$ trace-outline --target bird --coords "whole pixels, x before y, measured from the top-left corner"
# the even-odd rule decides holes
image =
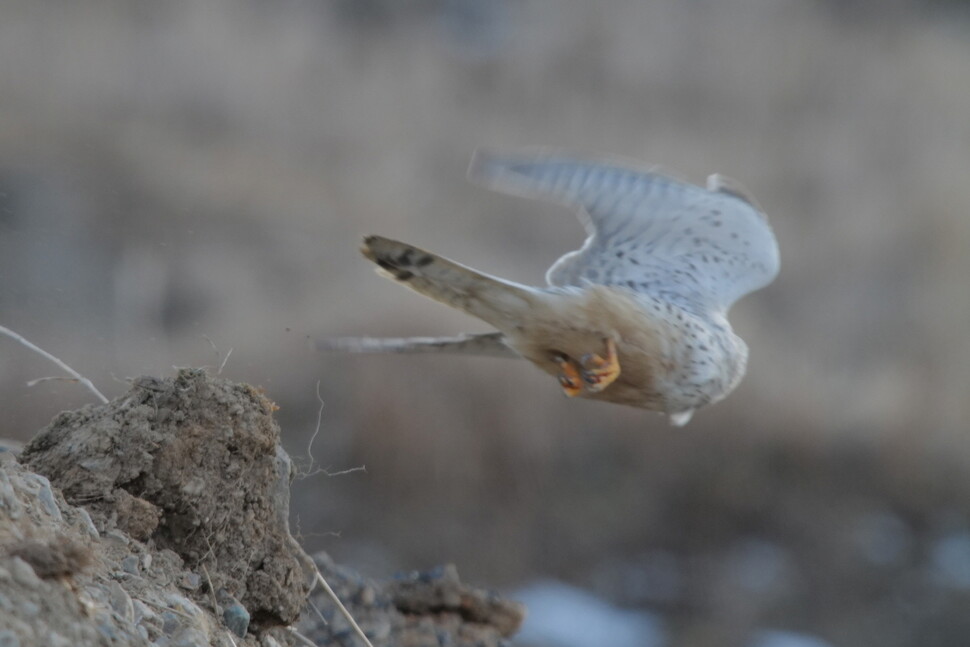
[[[588,235],[582,247],[559,258],[546,273],[546,286],[528,286],[489,275],[406,243],[375,235],[365,236],[361,251],[379,273],[415,291],[488,323],[495,331],[451,337],[376,338],[358,337],[329,338],[316,345],[330,351],[401,353],[441,352],[526,359],[556,378],[565,395],[632,406],[666,415],[673,426],[685,425],[697,409],[718,402],[734,390],[745,373],[749,350],[727,321],[728,310],[740,298],[773,282],[780,268],[778,244],[764,211],[740,184],[720,174],[711,175],[702,187],[636,163],[551,149],[530,149],[504,153],[476,150],[467,174],[470,180],[506,194],[555,202],[575,209]]]

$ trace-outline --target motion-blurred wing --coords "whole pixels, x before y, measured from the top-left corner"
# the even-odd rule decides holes
[[[724,313],[739,297],[769,284],[779,271],[778,245],[765,216],[738,185],[718,175],[710,176],[707,189],[658,174],[619,164],[584,160],[546,151],[504,157],[477,152],[469,171],[470,178],[501,192],[556,201],[577,207],[589,237],[580,250],[566,254],[551,267],[546,278],[552,286],[580,286],[592,283],[625,287],[669,301]]]

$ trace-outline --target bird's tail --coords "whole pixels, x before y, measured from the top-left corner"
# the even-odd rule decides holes
[[[363,337],[331,338],[315,342],[316,350],[329,351],[363,353],[398,353],[405,354],[428,353],[446,353],[485,356],[515,358],[520,356],[504,343],[504,334],[497,332],[480,334],[471,334],[454,337],[371,338]]]
[[[535,293],[530,288],[486,275],[452,261],[404,243],[376,236],[369,236],[364,239],[362,250],[364,256],[378,265],[384,275],[425,296],[464,311],[492,325],[500,330],[505,330],[514,325],[535,305]]]

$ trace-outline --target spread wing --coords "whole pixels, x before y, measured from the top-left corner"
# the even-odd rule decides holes
[[[575,158],[553,152],[539,152],[505,156],[476,152],[468,177],[501,192],[556,201],[576,207],[589,236],[581,248],[560,258],[546,274],[551,286],[582,286],[590,283],[621,286],[668,301],[714,312],[726,312],[737,299],[770,283],[779,271],[778,245],[765,215],[737,184],[719,175],[710,176],[707,189],[623,164]]]

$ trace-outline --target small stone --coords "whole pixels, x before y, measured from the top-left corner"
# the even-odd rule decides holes
[[[27,645],[34,645],[38,643],[34,639],[36,636],[34,627],[23,620],[15,616],[8,616],[4,618],[4,629],[11,632]]]
[[[167,635],[173,635],[181,626],[181,620],[178,615],[170,611],[166,611],[161,614],[163,622],[162,631]]]
[[[35,488],[36,495],[41,504],[41,506],[47,514],[57,521],[62,521],[62,514],[56,502],[49,480],[40,474],[29,473],[24,475],[24,479],[32,482]]]
[[[150,607],[141,601],[137,599],[133,601],[134,621],[139,624],[145,621],[154,621],[158,616]]]
[[[390,637],[392,628],[390,619],[383,615],[378,615],[374,620],[367,624],[365,632],[367,636],[375,641],[384,643]],[[442,646],[449,645],[444,641],[439,641]]]
[[[122,531],[113,528],[105,533],[105,540],[120,546],[127,547],[130,543],[129,537]]]
[[[201,578],[199,574],[192,572],[185,572],[179,579],[179,586],[184,589],[189,590],[194,590],[198,589],[201,583]]]
[[[0,630],[0,647],[20,647],[20,640],[11,630]]]
[[[141,557],[142,570],[146,571],[150,570],[153,560],[151,553],[146,553]]]
[[[170,645],[173,647],[197,647],[211,644],[207,635],[198,629],[187,627],[171,640]]]
[[[365,585],[361,589],[359,595],[359,603],[366,606],[373,606],[376,599],[376,592],[372,586]]]
[[[76,644],[72,640],[58,633],[54,632],[48,636],[48,643],[49,647],[72,647]]]
[[[26,617],[35,617],[40,613],[41,607],[33,601],[27,600],[22,600],[19,605],[19,609],[22,615]]]
[[[0,510],[6,510],[7,516],[11,519],[17,519],[23,514],[23,506],[16,493],[5,470],[0,470]]]
[[[116,582],[112,581],[108,587],[109,603],[114,612],[128,623],[134,621],[134,609],[132,599],[124,589]]]
[[[115,641],[118,636],[114,626],[108,621],[98,622],[97,629],[98,633],[104,638],[111,642]]]
[[[245,637],[247,633],[250,620],[250,615],[246,609],[239,603],[237,602],[226,607],[223,612],[223,620],[227,628],[240,637]]]
[[[137,555],[129,555],[122,560],[122,569],[126,572],[133,575],[140,575],[140,561]]]
[[[166,606],[172,609],[176,609],[189,616],[197,623],[204,614],[201,608],[189,599],[177,593],[169,593],[164,598]]]
[[[87,535],[93,539],[98,539],[100,535],[89,514],[84,508],[75,508],[75,511],[78,517],[79,524]]]
[[[29,589],[34,589],[40,586],[41,581],[31,566],[25,561],[19,557],[14,557],[11,562],[11,573],[15,581]]]

